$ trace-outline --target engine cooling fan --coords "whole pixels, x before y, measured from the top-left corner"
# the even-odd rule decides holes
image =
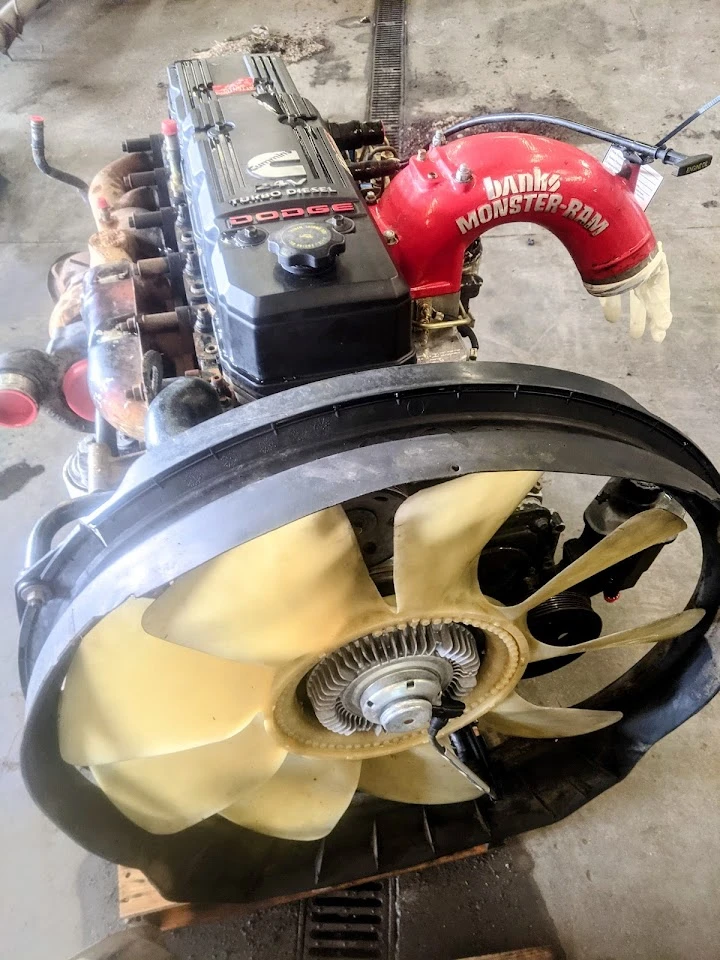
[[[129,598],[84,636],[70,667],[59,704],[60,749],[65,762],[87,767],[108,798],[131,820],[151,833],[176,833],[216,813],[244,827],[279,838],[313,841],[330,833],[358,790],[391,800],[417,804],[454,803],[479,797],[480,792],[428,744],[427,725],[443,691],[462,698],[465,710],[445,728],[448,734],[474,721],[506,735],[553,739],[593,732],[621,719],[617,711],[540,707],[523,700],[514,690],[528,663],[576,653],[670,639],[695,627],[705,611],[695,609],[567,648],[539,643],[527,630],[527,616],[536,606],[640,551],[675,538],[686,526],[679,515],[655,508],[631,518],[520,604],[502,608],[479,591],[476,562],[483,548],[538,481],[537,471],[472,474],[420,490],[400,505],[394,523],[394,597],[382,597],[369,574],[349,520],[340,506],[320,511],[235,548],[180,577],[155,599]]]
[[[651,746],[703,706],[717,690],[716,622],[720,593],[720,477],[695,445],[611,386],[560,371],[480,362],[373,370],[298,387],[232,411],[143,454],[109,501],[90,500],[73,532],[55,547],[51,536],[68,517],[67,505],[42,520],[31,537],[28,565],[16,587],[21,617],[20,664],[28,705],[21,755],[24,778],[36,802],[59,827],[94,854],[143,870],[169,900],[240,903],[347,882],[408,867],[557,821],[625,776]],[[609,582],[628,592],[666,542],[684,539],[685,518],[693,522],[703,557],[688,610],[618,632],[579,631],[579,615]],[[565,541],[559,562],[551,515],[531,491],[542,473],[620,478],[602,488],[625,500],[621,479],[665,492],[622,521],[606,524],[610,500],[599,500],[579,539]],[[600,650],[673,639],[653,646],[624,674],[577,707],[537,706],[519,695],[520,678],[579,654],[602,669]],[[487,575],[497,561],[503,576]]]

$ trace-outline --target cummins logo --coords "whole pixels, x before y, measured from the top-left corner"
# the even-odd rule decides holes
[[[301,162],[297,151],[291,151],[283,150],[256,155],[247,163],[247,169],[250,175],[267,182],[271,182],[275,185],[301,185],[307,181],[307,171]]]

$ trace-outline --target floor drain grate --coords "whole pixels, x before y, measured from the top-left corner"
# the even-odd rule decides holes
[[[334,891],[314,897],[304,902],[299,919],[298,960],[392,960],[395,954],[396,933],[395,889],[396,880],[368,882],[345,890]]]
[[[403,110],[405,79],[405,44],[406,0],[376,0],[372,49],[371,76],[368,112],[370,119],[382,120],[390,143],[402,154],[403,124]]]

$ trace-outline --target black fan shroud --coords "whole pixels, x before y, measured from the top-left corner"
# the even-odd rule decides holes
[[[542,367],[479,362],[390,368],[354,374],[291,389],[224,414],[147,453],[132,469],[117,494],[21,578],[17,591],[21,619],[20,670],[27,688],[27,716],[22,749],[22,770],[31,795],[51,820],[88,850],[109,860],[142,869],[169,900],[209,902],[246,902],[350,881],[408,867],[557,821],[624,777],[650,747],[705,705],[720,688],[717,614],[720,603],[720,476],[701,452],[684,436],[640,407],[619,389],[590,378]],[[290,842],[254,834],[217,816],[172,836],[151,836],[125,818],[87,777],[59,757],[56,717],[60,686],[81,633],[130,595],[150,595],[168,581],[231,547],[319,509],[390,486],[449,478],[466,473],[517,468],[644,479],[671,491],[695,523],[702,539],[703,565],[691,604],[708,612],[698,627],[669,644],[659,644],[613,684],[581,706],[624,711],[624,720],[595,734],[556,741],[509,739],[491,753],[503,789],[499,800],[432,807],[405,805],[358,795],[336,829],[324,841]],[[44,602],[27,606],[29,579]]]

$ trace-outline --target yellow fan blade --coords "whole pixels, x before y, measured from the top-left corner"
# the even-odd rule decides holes
[[[227,739],[243,730],[266,704],[274,671],[260,665],[234,663],[170,644],[143,632],[141,618],[152,600],[131,598],[99,622],[83,638],[68,671],[60,701],[58,724],[61,755],[66,762],[79,766],[102,764],[172,753]]]
[[[444,804],[468,801],[482,796],[483,792],[474,786],[427,742],[426,744],[399,753],[363,761],[359,784],[360,789],[372,795],[399,802],[418,804]]]
[[[482,716],[479,722],[497,732],[512,736],[531,738],[556,738],[574,736],[590,733],[615,723],[622,718],[622,713],[615,711],[606,711],[571,708],[543,707],[530,703],[515,693],[511,693],[507,698],[490,712]]]
[[[231,550],[179,578],[147,609],[142,626],[155,636],[228,659],[279,664],[305,655],[320,654],[387,623],[392,617],[392,610],[379,594],[368,573],[350,523],[341,507],[333,507],[292,523]]]
[[[166,834],[178,832],[228,807],[238,796],[261,785],[276,773],[287,753],[266,733],[262,717],[257,717],[241,733],[221,742],[163,756],[131,760],[90,767],[97,782],[113,804],[137,825],[153,834]]]
[[[625,559],[651,546],[667,542],[673,539],[687,527],[685,521],[674,513],[663,509],[654,508],[642,512],[624,522],[605,538],[564,569],[528,598],[521,603],[504,609],[503,613],[511,619],[518,619],[546,600],[570,589],[581,582]]]
[[[426,488],[410,496],[396,512],[394,527],[394,585],[399,614],[411,615],[447,606],[469,596],[476,598],[479,592],[477,584],[477,560],[482,549],[537,482],[541,474],[534,472],[500,472],[469,475]]]
[[[596,650],[601,650],[643,643],[650,643],[673,639],[695,627],[704,616],[705,611],[701,609],[692,609],[654,621],[643,626],[628,629],[585,642],[565,647],[551,645],[529,638],[530,660],[532,662]]]
[[[253,831],[279,838],[304,841],[317,840],[329,834],[347,809],[357,788],[361,762],[330,759],[308,758],[290,754],[278,771],[267,783],[222,811],[224,817]]]

